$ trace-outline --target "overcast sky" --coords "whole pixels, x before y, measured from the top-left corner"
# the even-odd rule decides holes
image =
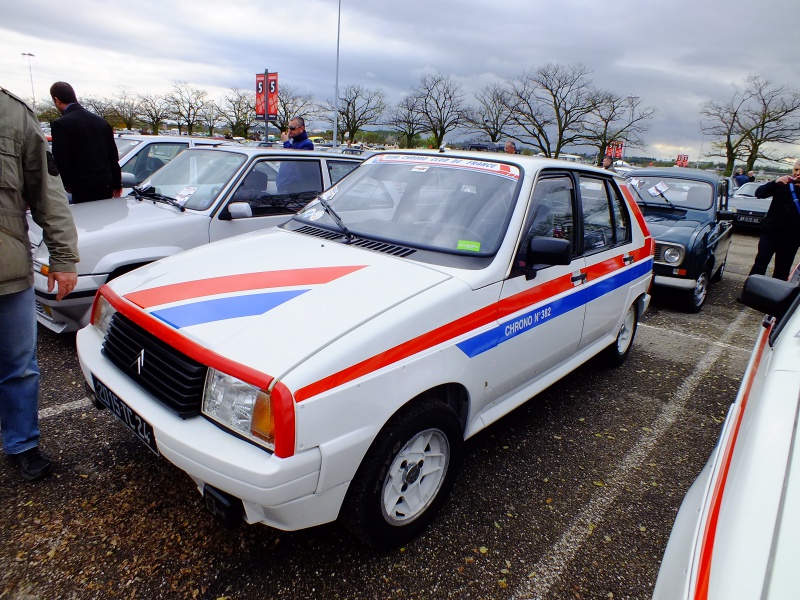
[[[341,38],[339,50],[339,87],[354,83],[383,89],[393,104],[428,71],[452,77],[462,85],[467,100],[486,84],[510,79],[527,69],[554,62],[566,65],[580,63],[591,69],[594,84],[622,95],[641,96],[642,105],[658,109],[644,138],[648,146],[630,154],[667,158],[683,152],[694,160],[711,145],[700,133],[698,108],[708,100],[727,101],[749,74],[757,74],[777,85],[800,86],[800,49],[796,17],[799,0],[614,0],[598,1],[576,0],[341,0]],[[280,84],[289,84],[302,93],[313,93],[317,101],[333,100],[335,87],[338,0],[129,0],[125,3],[103,0],[0,0],[0,85],[26,99],[32,96],[31,73],[37,102],[49,100],[48,87],[57,80],[70,81],[79,96],[111,97],[123,87],[134,93],[165,93],[179,80],[219,98],[232,87],[254,89],[255,72],[278,71]]]

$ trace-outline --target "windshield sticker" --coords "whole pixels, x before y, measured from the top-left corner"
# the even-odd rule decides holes
[[[476,241],[464,240],[459,240],[457,244],[457,249],[459,250],[475,252],[480,252],[481,247],[481,243]]]
[[[394,163],[415,165],[413,170],[423,172],[425,171],[416,167],[424,165],[457,168],[484,172],[516,180],[520,178],[520,170],[518,166],[497,162],[479,160],[436,155],[429,155],[381,154],[367,159],[363,164]]]
[[[197,190],[199,186],[187,186],[180,191],[175,198],[177,202],[181,205],[185,204],[190,198]]]
[[[651,196],[655,197],[660,195],[667,191],[669,188],[666,183],[662,181],[647,190]]]
[[[322,193],[320,196],[322,199],[327,201],[333,199],[333,197],[337,194],[338,190],[338,186],[335,186]]]
[[[417,165],[412,168],[412,172],[426,172],[430,167],[430,165]]]
[[[311,221],[315,221],[320,219],[325,213],[324,209],[322,209],[320,204],[317,200],[310,205],[299,215],[300,217]],[[320,208],[318,209],[318,205]]]

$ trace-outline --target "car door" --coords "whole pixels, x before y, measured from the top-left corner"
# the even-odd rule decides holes
[[[586,262],[585,267],[587,300],[584,326],[579,347],[583,349],[614,331],[620,319],[631,302],[629,283],[634,274],[643,268],[634,265],[634,251],[631,216],[619,190],[612,180],[589,173],[578,173],[578,177],[581,205],[581,221],[582,252]]]
[[[733,220],[724,220],[720,218],[720,211],[727,206],[728,189],[727,184],[723,179],[717,186],[717,198],[716,205],[714,209],[715,221],[713,230],[709,238],[709,243],[715,256],[715,270],[725,263],[730,245],[732,241],[733,225]]]
[[[584,320],[585,302],[582,273],[584,258],[577,255],[575,241],[576,190],[573,179],[568,173],[560,172],[541,176],[534,188],[527,220],[511,274],[503,283],[498,306],[498,331],[496,345],[492,351],[492,367],[488,372],[484,402],[490,403],[510,394],[542,376],[569,359],[578,349]],[[519,269],[526,266],[526,250],[534,236],[571,240],[573,247],[573,259],[570,265],[539,266],[531,279]]]
[[[231,189],[222,209],[210,223],[210,240],[213,241],[281,224],[312,200],[324,189],[329,186],[328,172],[324,171],[319,157],[262,157],[251,163]],[[243,203],[249,206],[250,216],[232,218],[228,206],[233,203]]]

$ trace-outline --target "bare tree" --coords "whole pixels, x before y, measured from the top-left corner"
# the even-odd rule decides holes
[[[361,85],[347,85],[340,94],[338,106],[328,101],[324,108],[328,115],[327,121],[333,124],[333,119],[338,118],[338,128],[348,135],[348,144],[352,144],[359,130],[365,126],[380,124],[383,114],[386,110],[385,95],[381,89],[371,89]]]
[[[437,73],[438,74],[428,74],[421,76],[419,83],[413,90],[414,94],[419,97],[419,108],[425,132],[431,133],[436,147],[441,146],[444,142],[446,134],[460,127],[465,121],[465,110],[462,87],[450,78]]]
[[[303,117],[307,121],[317,118],[319,112],[319,108],[312,95],[308,94],[304,95],[300,94],[293,86],[287,85],[280,85],[278,91],[278,105],[277,120],[273,122],[280,131],[287,131],[289,122],[293,118],[297,116]]]
[[[122,87],[109,102],[110,106],[116,115],[117,119],[125,124],[125,128],[129,130],[134,129],[140,112],[140,97],[131,93],[128,89]]]
[[[205,132],[208,136],[214,136],[214,131],[219,125],[223,117],[221,108],[213,100],[209,100],[204,103],[198,114],[198,122],[204,126]]]
[[[111,102],[107,98],[87,97],[80,101],[80,104],[92,112],[106,119],[112,125],[116,124],[118,118],[115,110]]]
[[[150,127],[153,134],[158,134],[160,127],[165,120],[170,117],[171,113],[168,102],[164,96],[158,95],[145,95],[140,97],[139,102],[139,112],[138,119]]]
[[[566,146],[582,142],[584,120],[593,108],[594,89],[589,76],[590,70],[581,64],[563,65],[550,63],[534,70],[528,70],[510,83],[510,92],[507,106],[511,115],[512,138],[537,147],[547,157],[557,157]]]
[[[221,107],[221,114],[222,118],[231,130],[231,135],[235,136],[248,137],[249,130],[253,125],[255,121],[255,92],[242,90],[234,87],[229,92],[223,99]]]
[[[474,95],[478,105],[465,111],[465,122],[471,126],[475,131],[486,135],[492,143],[497,143],[505,133],[509,126],[511,115],[508,102],[509,92],[502,84],[495,83],[488,85]]]
[[[417,95],[410,95],[405,97],[389,110],[385,121],[387,126],[401,133],[405,140],[402,146],[408,148],[412,147],[414,138],[425,130],[423,119],[419,109],[420,99]]]
[[[740,115],[739,122],[744,129],[745,135],[742,147],[746,154],[746,171],[752,170],[757,159],[780,160],[787,157],[775,155],[764,147],[773,144],[792,144],[800,140],[800,93],[795,89],[784,86],[775,87],[768,81],[757,75],[749,75],[746,81],[747,88],[750,93],[750,100]]]
[[[623,140],[630,147],[638,147],[644,144],[640,136],[648,130],[645,123],[655,115],[656,111],[654,107],[641,107],[641,99],[633,96],[623,97],[611,91],[597,91],[593,95],[592,108],[586,116],[583,123],[583,137],[586,145],[598,148],[598,166],[600,165],[608,147],[611,142]]]
[[[731,99],[723,103],[714,101],[710,101],[701,106],[700,113],[702,119],[700,124],[703,134],[712,137],[712,149],[709,155],[725,157],[726,165],[724,174],[729,177],[732,173],[737,159],[743,151],[743,147],[746,137],[746,133],[743,129],[740,120],[740,113],[750,98],[750,92],[737,91]]]
[[[190,87],[188,83],[180,81],[173,82],[173,89],[167,96],[167,101],[170,107],[171,113],[176,120],[180,130],[182,126],[186,126],[187,134],[191,135],[194,128],[200,120],[200,115],[203,108],[208,101],[207,91]]]

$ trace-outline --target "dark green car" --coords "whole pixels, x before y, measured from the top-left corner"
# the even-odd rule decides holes
[[[711,172],[674,167],[664,168],[638,169],[627,174],[626,180],[655,241],[654,273],[653,286],[677,290],[682,307],[691,312],[698,312],[706,301],[709,284],[722,278],[732,235],[733,213],[727,209],[728,185],[726,179]]]

